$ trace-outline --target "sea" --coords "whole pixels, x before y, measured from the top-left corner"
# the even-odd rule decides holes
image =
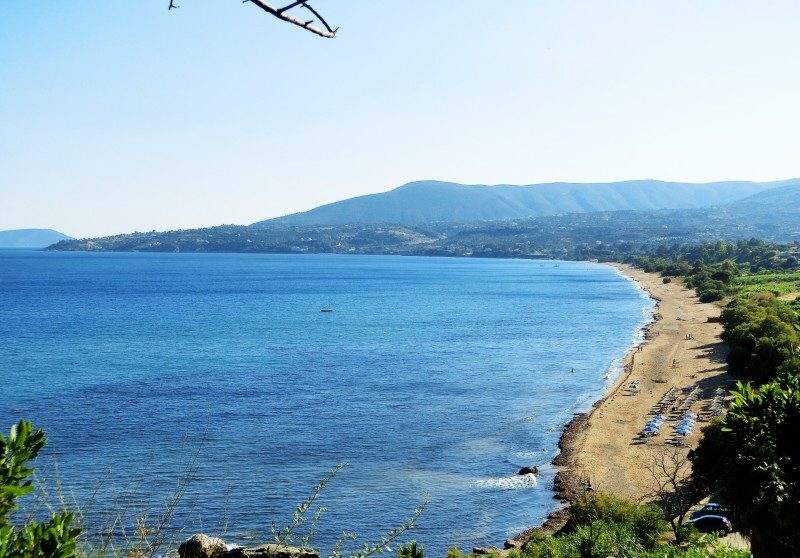
[[[79,510],[90,538],[113,525],[116,545],[135,540],[143,525],[165,539],[163,550],[199,531],[244,546],[267,542],[292,521],[298,505],[310,498],[309,510],[291,529],[295,545],[308,535],[311,545],[329,554],[340,539],[344,554],[378,542],[425,506],[413,529],[401,537],[423,545],[428,556],[444,556],[449,548],[494,545],[542,521],[555,508],[552,461],[564,423],[596,401],[619,373],[624,353],[642,340],[643,328],[652,318],[653,301],[634,283],[607,265],[559,261],[381,256],[146,253],[71,253],[2,249],[0,263],[0,431],[24,417],[45,430],[49,442],[36,464],[39,497],[28,496],[26,506],[41,514],[47,503]],[[538,466],[539,475],[516,475],[523,466]],[[399,539],[380,547],[395,552]],[[337,474],[315,489],[336,468]]]

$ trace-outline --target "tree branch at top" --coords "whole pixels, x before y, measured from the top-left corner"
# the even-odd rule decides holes
[[[327,22],[308,2],[310,0],[295,0],[281,8],[277,8],[262,0],[243,0],[243,3],[251,2],[263,10],[277,18],[289,23],[293,24],[313,33],[326,38],[335,38],[338,27],[333,29]],[[306,9],[317,18],[324,28],[322,29],[313,25],[314,20],[303,20],[288,14],[287,11],[297,7],[301,7]],[[180,7],[175,4],[175,0],[169,0],[168,10],[176,9]]]
[[[263,10],[280,19],[298,26],[320,36],[328,38],[335,38],[338,28],[332,29],[322,16],[304,0],[294,1],[287,5],[281,8],[276,8],[262,0],[245,0],[245,2],[251,2]],[[312,25],[314,20],[305,21],[288,14],[288,11],[298,6],[306,8],[321,22],[325,29],[321,29]]]

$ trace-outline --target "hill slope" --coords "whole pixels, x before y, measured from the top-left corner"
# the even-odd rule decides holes
[[[665,182],[649,180],[608,183],[556,183],[521,186],[501,185],[497,186],[469,185],[432,181],[411,182],[388,192],[357,197],[318,207],[309,211],[255,223],[252,226],[291,225],[327,225],[381,223],[416,224],[443,222],[467,222],[515,219],[572,213],[630,210],[685,209],[708,207],[727,203],[776,187],[795,184],[800,185],[800,178],[781,182],[761,183],[739,181],[702,184]]]
[[[56,231],[49,229],[18,229],[10,230],[0,231],[0,248],[43,248],[62,240],[69,240],[73,238]]]
[[[466,223],[321,225],[224,226],[201,229],[126,234],[103,238],[63,241],[49,248],[54,250],[297,253],[405,254],[424,255],[507,257],[547,257],[565,259],[608,258],[666,245],[760,238],[773,242],[797,242],[800,238],[800,184],[769,189],[738,201],[709,208],[587,212],[497,221],[475,221]]]

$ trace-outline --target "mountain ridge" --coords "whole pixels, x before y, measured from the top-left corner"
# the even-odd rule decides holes
[[[648,179],[603,183],[582,183],[556,182],[526,185],[500,185],[466,184],[429,180],[413,181],[386,192],[363,195],[323,205],[307,211],[256,222],[251,225],[257,227],[277,225],[329,225],[390,223],[407,224],[490,221],[575,213],[625,210],[692,209],[715,206],[739,200],[756,193],[785,186],[800,185],[800,178],[769,182],[727,181],[704,183],[671,182]]]
[[[800,239],[800,184],[791,184],[759,192],[741,200],[708,208],[637,211],[627,210],[575,213],[550,216],[465,223],[434,223],[419,225],[385,224],[347,225],[298,225],[246,226],[224,225],[212,228],[124,234],[110,237],[59,242],[48,249],[66,251],[200,252],[389,254],[406,255],[579,259],[603,259],[663,246],[720,241],[736,241],[756,238],[779,243],[797,243]]]

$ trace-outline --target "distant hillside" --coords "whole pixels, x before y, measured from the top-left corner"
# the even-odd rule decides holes
[[[521,186],[501,185],[495,186],[469,185],[432,181],[413,182],[387,192],[357,197],[318,207],[309,211],[255,223],[252,226],[293,225],[331,225],[392,223],[409,225],[432,223],[489,221],[535,217],[574,213],[629,210],[687,209],[708,207],[732,202],[771,188],[794,184],[800,186],[800,178],[781,182],[761,183],[739,181],[702,184],[667,182],[648,180],[607,183],[555,183]]]
[[[727,209],[733,214],[748,219],[793,221],[800,230],[800,183],[770,189],[728,204]]]
[[[800,242],[800,184],[772,188],[733,203],[704,208],[587,212],[504,220],[421,224],[293,225],[276,223],[270,226],[224,226],[201,229],[126,234],[103,238],[63,241],[51,247],[52,250],[109,251],[304,253],[406,254],[411,255],[466,256],[578,259],[608,258],[667,245],[758,238],[773,242]]]
[[[48,229],[19,229],[15,230],[10,230],[0,231],[0,248],[44,248],[62,240],[70,240],[73,238],[54,230]]]

